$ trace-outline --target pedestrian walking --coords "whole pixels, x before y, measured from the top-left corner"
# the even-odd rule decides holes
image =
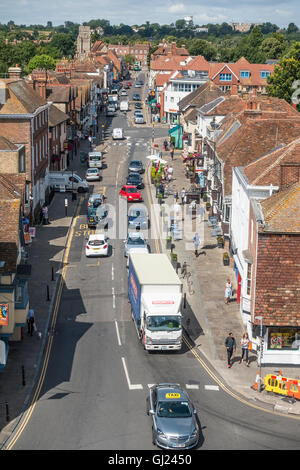
[[[163,144],[165,152],[166,150],[167,152],[168,147],[168,143],[167,140],[164,140]]]
[[[184,188],[182,188],[181,193],[181,199],[182,205],[184,204],[186,192]]]
[[[178,191],[175,190],[174,193],[174,203],[177,203],[178,197]]]
[[[174,150],[172,147],[170,153],[171,159],[173,162],[174,154]]]
[[[200,217],[200,221],[204,221],[204,214],[205,212],[203,206],[200,206],[199,211]]]
[[[232,295],[232,287],[230,279],[227,279],[225,286],[225,303],[228,304]]]
[[[34,315],[34,311],[33,309],[29,309],[27,317],[27,321],[28,335],[29,333],[31,337],[33,335],[35,320]]]
[[[245,360],[246,366],[250,367],[249,366],[249,346],[250,342],[249,338],[248,333],[244,333],[242,337],[240,342],[241,344],[242,354],[240,362],[241,364],[243,360],[244,362],[244,357],[245,355]]]
[[[235,353],[236,349],[236,342],[232,332],[231,331],[228,335],[228,336],[225,341],[225,345],[227,352],[227,360],[228,368],[232,368],[231,367],[232,364],[231,359],[234,351]]]
[[[198,252],[200,241],[200,239],[198,233],[196,233],[193,239],[194,243],[194,252],[196,257],[198,256]]]
[[[90,134],[88,138],[89,143],[89,147],[91,150],[92,146],[92,137]]]
[[[48,225],[49,223],[48,211],[48,207],[47,207],[46,203],[45,203],[42,208],[43,225]]]

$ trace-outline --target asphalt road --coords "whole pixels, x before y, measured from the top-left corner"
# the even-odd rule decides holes
[[[299,421],[270,413],[236,398],[220,388],[185,344],[182,351],[176,354],[164,353],[147,354],[139,342],[131,317],[127,294],[127,274],[124,250],[123,234],[110,239],[112,249],[109,258],[87,259],[85,255],[85,239],[87,235],[86,216],[87,198],[80,205],[72,235],[66,272],[50,354],[44,361],[44,380],[34,410],[15,443],[13,449],[58,450],[139,450],[154,449],[151,439],[151,422],[145,411],[146,400],[149,385],[167,381],[179,383],[186,388],[197,409],[201,433],[198,449],[221,450],[300,449]],[[119,114],[107,122],[105,132],[107,139],[111,134],[113,127],[125,128],[126,141],[110,143],[105,157],[106,167],[103,171],[103,181],[91,183],[94,192],[105,191],[108,203],[115,207],[119,221],[118,194],[127,174],[128,162],[132,159],[142,159],[146,164],[153,127],[131,127],[129,118]],[[147,185],[142,191],[145,203],[149,204],[149,192]],[[154,241],[150,239],[149,244],[153,252],[158,248]]]

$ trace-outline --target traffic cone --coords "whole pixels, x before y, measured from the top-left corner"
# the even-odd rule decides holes
[[[252,389],[257,391],[258,389],[258,382],[260,378],[259,374],[259,370],[258,369],[254,385],[250,387],[252,388]]]

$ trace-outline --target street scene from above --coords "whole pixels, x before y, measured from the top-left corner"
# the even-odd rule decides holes
[[[77,26],[73,53],[56,59],[52,68],[37,62],[33,67],[11,64],[0,78],[0,302],[0,450],[102,450],[114,455],[113,451],[149,451],[149,455],[184,450],[198,463],[197,450],[295,450],[300,448],[299,426],[300,414],[300,228],[300,122],[298,101],[273,95],[268,88],[282,64],[262,55],[225,60],[200,54],[188,44],[164,40],[151,48],[151,42],[125,44],[104,40],[105,23]],[[245,31],[233,30],[249,42],[265,32],[261,26],[253,24]],[[298,37],[298,30],[275,32],[272,38],[280,41],[280,35],[287,35],[286,42]],[[187,18],[172,29],[188,31],[192,23]],[[291,44],[290,58],[300,39]],[[67,32],[54,32],[54,38]]]

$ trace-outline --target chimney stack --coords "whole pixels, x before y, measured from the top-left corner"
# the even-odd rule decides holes
[[[287,188],[292,185],[298,182],[300,183],[300,163],[292,163],[286,162],[288,163],[282,163],[280,166],[280,190]]]
[[[9,74],[9,78],[16,79],[21,79],[21,76],[22,70],[17,63],[15,67],[9,67],[8,72]]]

